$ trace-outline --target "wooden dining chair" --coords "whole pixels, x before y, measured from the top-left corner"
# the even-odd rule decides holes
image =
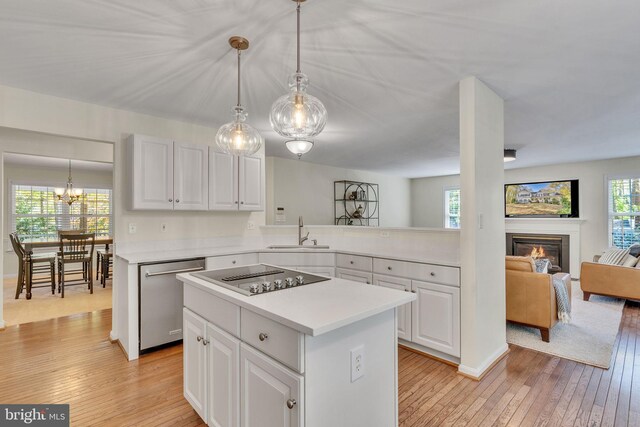
[[[18,275],[16,287],[15,299],[19,299],[21,293],[26,287],[26,298],[31,299],[32,295],[31,288],[51,287],[52,294],[55,294],[55,266],[56,254],[51,252],[43,253],[27,253],[19,238],[17,233],[10,233],[10,240],[14,251],[18,257]],[[34,279],[33,275],[42,273],[48,273],[49,278],[42,278]],[[46,285],[36,286],[33,285],[47,283]]]
[[[88,264],[84,263],[78,267],[72,268],[66,268],[65,273],[69,275],[73,275],[81,272],[83,276],[83,280],[87,281],[87,274],[92,274],[87,271],[87,265]],[[64,235],[76,235],[86,233],[85,231],[79,230],[58,230],[58,237],[59,243]],[[62,277],[62,270],[58,267],[58,292],[60,292]],[[59,259],[62,255],[59,249],[57,255]],[[60,264],[59,260],[57,264]]]
[[[64,297],[65,286],[87,284],[91,294],[93,293],[93,274],[91,273],[93,269],[93,255],[95,244],[95,233],[88,233],[76,232],[74,233],[66,232],[60,235],[60,241],[58,265],[59,271],[59,290],[63,299]],[[66,273],[67,265],[81,264],[81,268],[73,270],[74,273],[82,273],[82,278],[67,282]]]

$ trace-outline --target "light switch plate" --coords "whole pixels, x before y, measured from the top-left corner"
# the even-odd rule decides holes
[[[250,221],[247,224],[247,229],[250,230],[254,230],[256,227],[254,222]]]

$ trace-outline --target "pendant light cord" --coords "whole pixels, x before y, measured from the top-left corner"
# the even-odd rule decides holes
[[[296,73],[301,73],[300,49],[300,26],[301,4],[298,0],[297,5],[297,69]]]
[[[237,107],[241,107],[241,54],[241,50],[237,49],[238,64],[237,71],[238,84],[237,91]]]
[[[71,182],[71,161],[69,158],[69,171],[68,182]]]

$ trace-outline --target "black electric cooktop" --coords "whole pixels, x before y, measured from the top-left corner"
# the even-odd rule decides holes
[[[252,296],[329,280],[330,278],[311,274],[285,268],[264,264],[252,265],[223,269],[192,273],[193,276],[235,291],[245,295]]]

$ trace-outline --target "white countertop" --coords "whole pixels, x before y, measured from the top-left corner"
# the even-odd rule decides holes
[[[336,278],[326,281],[254,296],[247,296],[195,277],[190,274],[183,273],[176,276],[187,285],[192,285],[216,296],[308,335],[315,336],[323,334],[367,318],[410,302],[416,299],[416,294],[383,287],[363,284]]]
[[[376,251],[366,252],[332,248],[328,249],[298,249],[294,248],[288,249],[270,249],[265,247],[243,246],[228,246],[226,247],[219,247],[183,249],[167,251],[152,251],[129,253],[116,253],[116,256],[124,260],[130,264],[135,264],[168,261],[178,260],[191,258],[208,257],[249,253],[337,253],[362,256],[376,257],[394,260],[438,265],[454,267],[460,267],[459,263],[441,260],[419,258],[408,256],[400,256],[396,254],[385,253],[382,251]]]

